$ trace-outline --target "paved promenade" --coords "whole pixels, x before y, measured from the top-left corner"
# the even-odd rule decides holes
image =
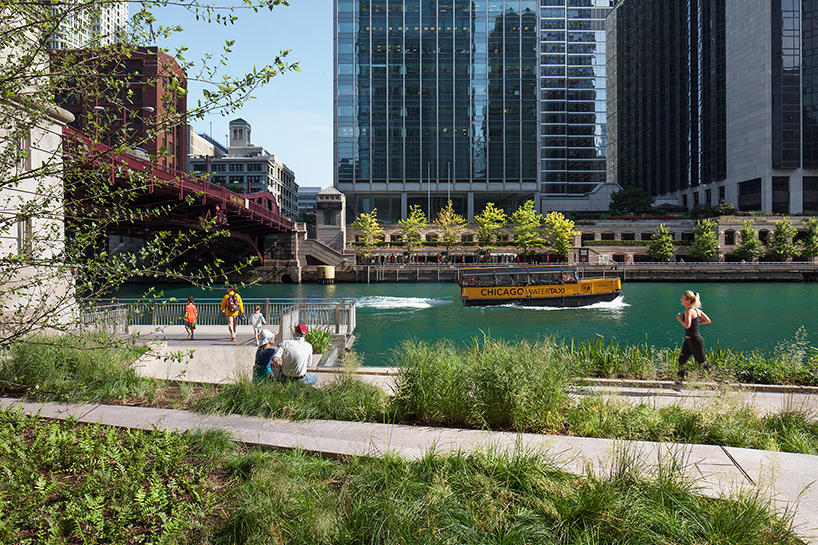
[[[713,497],[726,497],[740,490],[754,490],[772,499],[781,511],[794,512],[795,530],[809,542],[818,543],[818,456],[805,455],[716,446],[621,441],[573,437],[366,423],[311,420],[292,422],[237,416],[208,416],[184,411],[114,406],[23,403],[14,399],[0,399],[0,406],[20,406],[24,411],[54,418],[78,417],[81,421],[136,428],[178,430],[224,428],[239,442],[277,448],[300,448],[327,456],[380,456],[389,451],[414,460],[433,449],[442,453],[492,448],[510,452],[516,448],[546,452],[560,468],[575,474],[614,475],[627,454],[648,475],[660,465],[675,460],[687,477],[694,479],[703,494]],[[182,326],[172,326],[160,331],[143,330],[139,337],[153,346],[154,353],[143,358],[137,367],[140,374],[157,378],[210,383],[227,383],[250,374],[255,345],[249,326],[239,330],[238,342],[230,342],[225,326],[199,327],[194,341],[187,340]],[[721,404],[750,405],[757,413],[776,412],[786,408],[818,412],[818,388],[738,388],[704,384],[677,393],[667,382],[596,380],[580,386],[574,395],[599,394],[625,402],[662,406],[680,405],[706,408]],[[358,377],[391,392],[395,373],[389,368],[362,368]],[[335,370],[318,368],[319,386],[335,380]],[[171,356],[175,353],[185,356],[178,360]]]

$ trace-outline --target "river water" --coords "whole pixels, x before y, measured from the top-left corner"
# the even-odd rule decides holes
[[[805,326],[809,343],[818,347],[818,330],[814,321],[818,310],[818,284],[802,283],[623,283],[621,297],[614,301],[581,308],[563,309],[507,306],[497,307],[463,307],[459,295],[459,287],[454,283],[428,284],[339,284],[327,286],[312,284],[290,285],[273,284],[249,286],[239,290],[244,297],[294,298],[309,297],[339,298],[352,297],[358,299],[358,306],[355,350],[363,356],[366,365],[388,365],[391,350],[406,338],[430,340],[450,339],[458,343],[466,343],[485,334],[510,340],[551,336],[566,340],[591,339],[598,335],[625,343],[647,343],[658,348],[678,347],[683,339],[683,330],[674,317],[682,309],[679,299],[686,288],[700,292],[704,309],[714,323],[702,327],[702,334],[710,348],[718,341],[721,347],[744,351],[760,350],[773,351],[778,343],[791,341],[799,327]],[[212,291],[174,285],[158,286],[165,291],[163,296],[208,298],[221,297],[224,292],[221,287]],[[119,293],[130,296],[141,293],[148,286],[130,285]]]

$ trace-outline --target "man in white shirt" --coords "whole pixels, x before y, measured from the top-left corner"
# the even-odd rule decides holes
[[[308,366],[312,359],[313,346],[304,339],[309,329],[304,324],[298,324],[294,329],[294,339],[281,342],[278,350],[273,358],[274,370],[274,376],[281,381],[297,381],[307,385],[314,385],[317,381],[317,375],[307,372]]]

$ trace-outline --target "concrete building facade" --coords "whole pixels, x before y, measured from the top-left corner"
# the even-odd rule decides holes
[[[216,156],[214,147],[214,155],[199,155],[190,157],[190,169],[194,172],[208,173],[211,181],[240,193],[268,192],[274,197],[283,216],[296,221],[298,213],[298,187],[295,176],[295,172],[290,169],[276,156],[270,153],[262,147],[252,144],[251,137],[252,126],[246,121],[238,118],[229,122],[229,143],[226,155]]]
[[[796,214],[818,210],[818,78],[818,45],[813,38],[818,34],[818,6],[813,2],[798,0],[693,0],[681,4],[652,0],[619,0],[607,20],[609,64],[608,77],[609,144],[608,181],[623,186],[638,185],[662,201],[691,208],[716,204],[723,199],[734,204],[738,210]]]
[[[103,45],[109,45],[119,39],[119,34],[127,28],[129,15],[128,2],[119,0],[101,6],[98,14],[75,10],[71,4],[51,9],[55,17],[62,18],[58,31],[50,36],[46,46],[48,50],[60,50],[81,48],[87,46],[92,40],[97,41]]]

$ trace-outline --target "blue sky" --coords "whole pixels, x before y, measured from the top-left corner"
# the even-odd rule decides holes
[[[291,0],[291,6],[278,5],[271,11],[235,10],[240,19],[234,25],[222,26],[195,20],[193,16],[177,8],[158,9],[155,14],[162,25],[180,25],[184,30],[171,41],[156,45],[172,48],[181,45],[188,47],[186,59],[200,64],[200,60],[207,52],[218,58],[226,40],[235,40],[228,74],[238,76],[270,63],[280,50],[291,49],[287,62],[299,62],[301,72],[292,71],[275,77],[268,85],[254,93],[255,98],[238,111],[224,117],[217,114],[193,123],[195,132],[211,134],[217,140],[224,143],[229,121],[240,116],[252,125],[252,143],[276,155],[296,173],[296,181],[301,186],[331,187],[333,181],[332,162],[333,11],[331,0]],[[201,95],[201,85],[191,81],[189,99],[193,104]]]

